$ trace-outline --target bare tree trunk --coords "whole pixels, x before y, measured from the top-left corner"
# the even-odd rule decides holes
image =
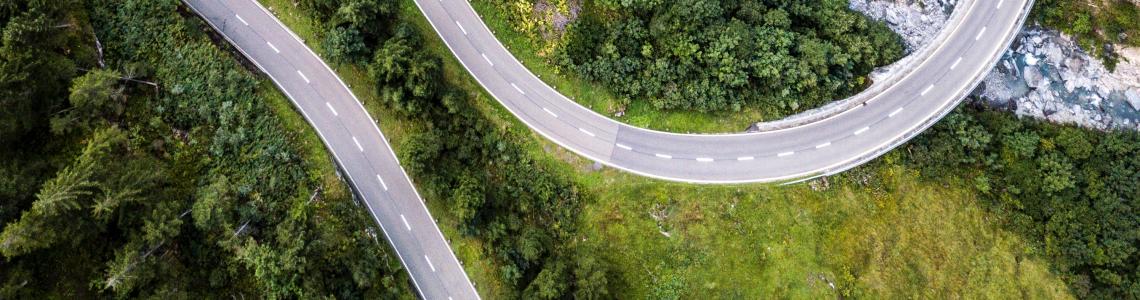
[[[98,55],[98,61],[100,68],[106,68],[104,57],[103,47],[99,39],[95,33],[93,28],[92,30],[92,35],[95,41],[97,51]]]
[[[149,81],[140,80],[128,77],[120,76],[115,77],[121,80],[149,85],[154,87],[156,92],[158,92],[159,86],[157,83]],[[86,72],[90,71],[90,69],[82,68],[77,68],[78,70]]]
[[[235,231],[233,235],[235,237],[244,232],[250,222],[251,221],[246,221],[236,230]]]
[[[120,278],[129,274],[138,263],[146,259],[165,244],[165,240],[149,249],[148,251],[135,259],[122,271],[108,278],[105,284],[105,288],[113,288],[117,286],[120,282]]]
[[[307,204],[311,204],[314,200],[317,200],[320,192],[321,192],[322,188],[322,187],[319,186],[314,192],[308,201]]]

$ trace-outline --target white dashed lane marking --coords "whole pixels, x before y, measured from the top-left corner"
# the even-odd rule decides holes
[[[274,52],[279,54],[280,52],[278,48],[276,47],[271,43],[267,41],[267,44]]]
[[[379,174],[377,174],[376,177],[381,184],[384,191],[387,191],[388,189],[388,188],[385,182]]]
[[[249,26],[249,23],[244,20],[240,15],[236,15],[235,13],[235,17],[242,23],[246,26]]]
[[[511,86],[517,91],[521,94],[525,95],[526,93],[514,83],[510,83]]]
[[[896,111],[891,112],[888,116],[890,118],[895,116],[903,110],[903,109],[904,108],[900,107],[895,110]]]
[[[591,137],[595,137],[596,135],[593,133],[585,129],[581,128],[579,128],[579,131]]]
[[[432,271],[432,272],[436,272],[436,270],[430,259],[426,254],[424,257],[427,262],[429,266]]]
[[[655,154],[656,157],[666,159],[672,159],[672,156],[664,154]]]
[[[952,70],[956,69],[956,68],[962,60],[962,57],[959,57],[952,65],[950,68],[950,70]]]
[[[633,150],[632,147],[627,146],[622,144],[615,144],[617,147],[628,151],[632,151]]]
[[[831,142],[828,142],[815,146],[816,149],[822,149],[831,146]]]
[[[327,102],[325,103],[327,107],[334,115],[334,116],[338,116],[339,115],[338,113],[329,102]]]
[[[714,159],[712,158],[697,158],[696,160],[699,162],[714,162]]]
[[[740,161],[751,161],[755,159],[754,157],[750,156],[747,156],[743,157],[738,157],[737,160]]]
[[[984,34],[987,28],[988,27],[983,27],[978,33],[975,38],[975,41],[980,40],[980,39]]]
[[[855,131],[854,134],[854,135],[858,136],[867,131],[871,128],[868,127],[865,127]]]
[[[931,84],[923,90],[920,94],[920,96],[924,96],[932,90],[934,86],[935,85]]]
[[[401,214],[400,217],[403,222],[403,223],[408,231],[411,231],[411,229],[410,225],[407,220],[403,214]]]
[[[544,107],[542,109],[547,113],[554,117],[554,118],[558,118],[558,115],[553,112],[550,110]]]
[[[459,22],[460,21],[455,21],[456,24],[464,35],[466,35],[468,34],[466,30],[464,28]]]
[[[481,55],[486,62],[493,67],[494,65],[494,63],[484,54],[486,53],[481,53]]]
[[[308,84],[310,83],[310,80],[299,70],[297,70],[297,74]]]
[[[793,151],[788,151],[790,152],[785,152],[777,154],[777,157],[784,157],[793,155],[796,153]]]
[[[364,151],[364,150],[361,144],[359,143],[358,139],[354,136],[353,135],[352,139],[354,143],[361,153],[362,152]]]

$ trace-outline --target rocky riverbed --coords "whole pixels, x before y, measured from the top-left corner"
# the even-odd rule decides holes
[[[1140,130],[1140,48],[1119,49],[1122,59],[1113,72],[1108,71],[1102,63],[1079,48],[1072,39],[1056,31],[1029,25],[1020,35],[995,68],[974,93],[984,104],[1008,110],[1020,115],[1043,119],[1059,123],[1069,123],[1102,130],[1121,128]],[[910,52],[920,48],[939,32],[957,0],[850,0],[850,7],[886,24],[903,38]]]
[[[849,5],[851,9],[862,13],[875,20],[883,21],[891,29],[903,38],[908,52],[912,52],[925,45],[939,33],[952,12],[958,0],[929,0],[925,1],[915,0],[850,0]]]

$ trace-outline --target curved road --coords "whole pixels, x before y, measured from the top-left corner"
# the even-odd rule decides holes
[[[950,111],[983,79],[1017,35],[1032,5],[1032,0],[992,0],[962,1],[964,17],[939,46],[915,68],[859,105],[826,119],[787,129],[745,134],[695,135],[654,131],[630,126],[605,117],[566,98],[527,70],[492,34],[466,0],[416,0],[417,5],[452,52],[479,83],[510,111],[533,130],[564,147],[588,158],[633,173],[667,180],[698,183],[732,183],[789,181],[837,173],[868,161],[903,143],[924,130]]]
[[[595,160],[637,174],[670,180],[703,183],[785,181],[835,173],[867,161],[910,139],[950,111],[985,76],[1013,40],[1032,5],[1032,0],[989,0],[963,1],[964,21],[952,28],[945,42],[914,68],[888,87],[864,98],[863,104],[823,120],[787,129],[750,134],[688,135],[645,130],[616,122],[581,106],[558,93],[527,70],[497,41],[466,0],[415,0],[418,6],[458,59],[493,96],[532,129],[568,149]],[[320,58],[255,0],[182,0],[272,79],[318,132],[362,202],[366,204],[406,269],[422,299],[480,299],[477,293],[380,130],[350,90]]]
[[[359,198],[367,207],[380,226],[411,278],[421,297],[425,299],[480,299],[478,294],[427,209],[375,122],[351,92],[327,65],[267,10],[254,0],[182,0],[272,79],[313,126],[332,154]]]

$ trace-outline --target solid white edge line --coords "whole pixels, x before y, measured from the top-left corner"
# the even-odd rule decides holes
[[[511,86],[517,91],[521,94],[526,95],[526,93],[514,83],[510,83]]]
[[[343,80],[338,76],[333,76],[342,87],[355,101],[357,105],[369,118],[372,123],[374,129],[380,136],[383,141],[387,140],[374,118],[372,118],[361,102]],[[257,1],[251,1],[262,11],[268,16],[270,16],[280,28],[288,33],[300,44],[305,45],[303,40],[281,22],[263,5]],[[405,180],[411,187],[417,199],[422,201],[423,199],[405,170],[401,166],[399,169]],[[337,74],[324,61],[319,59],[320,56],[315,53],[310,47],[304,46],[305,51],[309,52],[311,56],[316,58],[326,70],[332,74]],[[471,293],[475,296],[475,299],[482,299],[475,288],[466,271],[460,272],[468,284],[467,287],[471,289]],[[300,105],[289,94],[278,80],[270,76],[272,80],[290,99],[300,110]],[[444,243],[450,247],[450,244],[444,236],[438,226],[435,222],[431,222],[436,234]],[[391,145],[386,142],[383,143],[396,162],[398,166],[401,165],[399,159]],[[420,296],[424,295],[422,290],[415,276],[409,276],[412,280],[413,284]],[[453,251],[448,251],[449,256],[462,270],[462,265]],[[370,213],[385,234],[387,236],[386,229],[380,221],[378,216]],[[407,266],[405,259],[400,253],[398,249],[393,248],[402,264]],[[427,216],[431,219],[431,212],[427,209],[426,205],[420,205],[420,207]],[[255,65],[264,72],[266,69],[254,60]],[[335,152],[330,150],[334,157],[338,162],[342,162]],[[217,32],[222,32],[214,23],[209,23]],[[315,131],[324,139],[324,136],[314,124]],[[222,35],[225,39],[229,40],[231,44],[236,44],[228,36]],[[370,212],[373,211],[369,203],[364,201]],[[198,12],[187,0],[182,1],[188,4],[191,8]],[[302,109],[302,114],[306,116],[306,119],[312,121]],[[239,52],[246,54],[242,49],[238,48]],[[429,21],[435,30],[435,24]],[[415,3],[419,8],[419,2]],[[420,7],[421,12],[424,10]]]
[[[860,129],[855,131],[854,134],[856,136],[860,135],[865,132],[869,130],[871,128],[867,127],[864,127]]]
[[[430,259],[427,255],[424,255],[424,257],[430,268],[432,272],[436,272],[436,270]]]
[[[323,133],[320,128],[316,126],[311,117],[303,108],[279,80],[268,73],[266,68],[257,61],[251,58],[244,49],[235,46],[238,44],[232,40],[229,36],[222,34],[222,37],[234,45],[237,50],[250,59],[250,61],[266,74],[282,93],[284,93],[305,118],[308,123],[312,125],[317,134],[328,147],[329,143],[328,140]],[[256,1],[253,1],[265,14],[271,16],[279,26],[292,35],[299,43],[303,43],[298,36],[286,27],[269,12],[266,8]],[[387,231],[379,217],[372,213],[373,210],[366,197],[362,196],[365,201],[361,201],[368,207],[370,216],[371,215],[381,229],[385,236],[389,236]],[[396,254],[402,265],[407,266],[405,259],[401,254],[399,249],[392,247]],[[423,292],[414,276],[409,276],[416,288],[417,293],[423,296]],[[192,4],[186,0],[182,0],[187,6],[200,15],[205,16]],[[329,150],[338,164],[343,165],[343,161],[336,152]],[[210,22],[208,18],[205,18],[208,25],[218,32],[224,32],[215,24]],[[337,76],[336,78],[347,91],[358,101],[341,79]],[[471,288],[473,293],[477,299],[481,299],[472,283]],[[435,223],[432,223],[441,239],[444,238]],[[316,57],[316,54],[310,48],[304,47],[310,54]],[[461,272],[469,284],[470,280],[466,272]],[[383,138],[383,133],[379,131],[379,126],[374,124],[375,129]],[[410,179],[401,167],[401,170],[410,184]],[[320,62],[332,73],[331,69],[322,61]],[[452,253],[451,257],[459,264],[456,256]],[[431,215],[424,206],[421,206],[427,214]],[[420,196],[413,186],[413,190],[419,198]],[[363,105],[357,102],[359,106],[363,109]],[[389,150],[392,151],[389,145]]]
[[[311,83],[309,79],[299,70],[296,70],[297,74],[301,75],[300,76],[306,83],[307,84]]]
[[[665,176],[658,176],[640,172],[603,162],[603,163],[622,170],[649,177],[674,181],[694,183],[720,183],[723,181],[708,181],[673,178]],[[636,130],[654,133],[661,133],[686,136],[704,136],[735,135],[737,134],[691,134],[667,132],[634,126],[627,126],[628,128]],[[430,25],[451,52],[455,53],[455,48],[444,38],[436,24],[431,18],[427,18]],[[559,93],[557,95],[567,102],[576,105],[586,111],[600,117],[605,117],[605,115],[598,113]],[[966,14],[960,19],[965,20],[976,11],[975,6],[980,1],[972,1],[966,9]],[[786,128],[756,132],[743,134],[750,135],[756,135],[769,134],[793,129],[797,127],[790,127]],[[821,123],[825,120],[831,119],[850,111],[854,111],[854,109],[849,109],[841,113],[816,121],[798,127],[800,127],[805,127]],[[934,54],[924,59],[915,69],[920,69],[933,61]],[[548,139],[565,148],[569,148],[545,133],[536,130],[539,134]],[[965,26],[957,26],[948,34],[943,34],[948,37],[956,35]],[[767,180],[766,182],[777,181],[796,178],[802,176],[796,175]],[[425,17],[429,14],[418,1],[415,1],[416,6]],[[472,6],[468,4],[467,9],[482,21],[482,19]],[[896,81],[903,81],[919,73],[911,72]],[[460,58],[459,63],[471,74],[471,69]],[[494,33],[484,22],[478,22],[486,31]],[[504,49],[508,49],[497,37],[494,41]],[[882,94],[899,87],[898,85],[893,85],[884,90]],[[480,78],[472,76],[480,85],[486,87]],[[539,77],[525,67],[523,69],[533,77]],[[498,102],[503,103],[490,89],[486,90],[495,97]],[[519,61],[514,54],[508,51],[508,55],[516,61]],[[571,151],[589,158],[594,158],[572,149]],[[508,107],[507,110],[518,117],[515,111]],[[870,103],[878,98],[872,98],[864,103]],[[544,83],[546,87],[557,92],[554,88]],[[534,128],[529,122],[523,121],[529,127]],[[741,181],[744,183],[753,183],[758,181]],[[736,181],[729,181],[723,183],[740,183]],[[627,124],[615,121],[613,122],[625,125]],[[942,50],[931,51],[936,53]]]
[[[935,85],[931,84],[923,90],[920,94],[920,96],[924,96],[930,92],[933,88],[934,86]]]
[[[595,137],[596,135],[593,133],[587,130],[582,128],[578,128],[578,130],[587,135],[591,137]]]
[[[743,157],[738,157],[737,160],[740,161],[751,161],[755,159],[754,157],[750,156],[747,156]]]
[[[975,38],[975,41],[981,40],[980,39],[986,31],[987,29],[988,28],[984,26],[978,33]]]
[[[899,113],[903,110],[903,107],[899,107],[888,115],[888,118],[896,116]]]
[[[376,177],[381,184],[384,191],[388,191],[388,187],[385,182],[379,174],[377,174]]]
[[[243,18],[239,15],[235,14],[235,17],[242,23],[246,26],[249,26],[249,23]]]
[[[1002,59],[1001,53],[1005,52],[1012,44],[1015,40],[1019,31],[1017,29],[1021,28],[1027,20],[1034,1],[1028,0],[1022,7],[1021,13],[1016,22],[1012,23],[1011,31],[1008,38],[1005,43],[998,43],[994,49],[994,55],[989,63],[991,69]],[[960,104],[963,99],[965,99],[969,92],[966,87],[971,86],[977,86],[989,72],[983,72],[975,76],[974,81],[965,83],[961,85],[961,98],[957,101],[952,101],[942,104],[933,112],[924,118],[926,120],[936,117],[941,118],[951,113],[953,106]],[[887,151],[880,149],[888,146],[888,150],[897,147],[919,134],[912,131],[919,128],[923,130],[934,125],[930,122],[924,122],[903,133],[898,134],[888,142],[881,145],[879,150],[875,150],[867,152],[868,153],[883,151],[875,156],[877,158]],[[854,158],[832,165],[838,166],[848,162],[859,160],[858,158]],[[828,174],[835,174],[852,168],[855,166],[849,166]],[[863,159],[864,162],[869,159]]]
[[[632,147],[627,146],[619,143],[618,143],[614,145],[618,146],[617,147],[628,151],[632,151],[633,150]]]
[[[411,229],[410,225],[407,220],[403,214],[400,214],[400,217],[403,222],[403,223],[408,231],[411,231]]]
[[[777,157],[783,157],[790,156],[795,154],[795,151],[788,151],[790,152],[785,152],[777,154]]]
[[[677,178],[657,175],[623,167],[619,165],[613,164],[605,160],[598,159],[594,156],[571,147],[567,147],[563,142],[550,136],[547,132],[536,130],[537,133],[559,145],[585,157],[599,161],[611,166],[631,173],[653,178],[680,182],[709,184],[714,183],[744,183],[773,182],[783,180],[793,179],[818,173],[815,171],[777,177],[752,180],[698,180]],[[966,9],[964,19],[968,20],[970,15],[974,14],[978,10],[972,5]],[[442,37],[442,33],[429,16],[428,19],[429,23],[435,30],[437,35]],[[455,47],[446,39],[442,39],[447,47],[454,53]],[[429,15],[422,5],[416,0],[416,5],[425,16]],[[630,129],[640,130],[650,132],[660,132],[643,128],[629,126]],[[513,114],[517,116],[520,114],[509,106],[504,105],[505,108]],[[964,26],[958,26],[948,35],[952,36]],[[460,59],[461,65],[471,73],[471,69]],[[781,130],[775,130],[756,133],[757,134],[763,134],[777,132]],[[831,168],[849,162],[847,160],[828,167]],[[498,100],[502,102],[491,89],[487,90]],[[479,77],[474,77],[481,85],[486,86]],[[923,66],[931,60],[927,58],[919,67]],[[480,22],[480,25],[490,30],[484,23]],[[591,110],[586,109],[586,111],[601,115]],[[1024,22],[1024,15],[1018,18]],[[975,1],[971,3],[976,5],[980,1]],[[505,48],[499,40],[495,41]],[[473,8],[469,6],[467,8],[473,12]],[[565,98],[570,103],[577,103]],[[531,125],[524,120],[523,124]],[[1002,47],[1008,48],[1008,43]],[[530,76],[536,76],[532,72]],[[679,135],[686,135],[684,134],[672,133]],[[878,151],[874,150],[867,153]],[[903,79],[909,78],[909,75]],[[1028,11],[1028,7],[1024,10]],[[1014,39],[1011,36],[1010,40]]]
[[[707,162],[712,162],[716,161],[712,158],[698,158],[696,159],[698,162],[702,162],[709,163]]]
[[[655,154],[656,157],[666,159],[672,159],[672,156],[664,154]]]
[[[363,152],[364,150],[362,146],[359,142],[357,138],[354,136],[352,136],[352,139],[354,143],[360,152]]]
[[[954,62],[950,68],[950,70],[954,70],[959,65],[963,58],[962,57],[958,57],[956,61]]]
[[[828,142],[815,146],[815,149],[820,149],[825,148],[831,146],[832,143],[831,142]]]
[[[616,166],[611,164],[611,166],[633,173],[655,178],[675,181],[701,183],[718,183],[722,181],[712,181],[690,180],[676,178],[672,178],[663,176],[658,176]],[[439,36],[442,38],[442,33],[430,17],[428,19],[429,23]],[[536,131],[541,135],[555,142],[556,144],[563,145],[560,141],[552,138],[547,133],[540,131]],[[963,19],[970,19],[967,17],[976,11],[973,5],[966,9],[967,13]],[[417,0],[416,5],[425,16],[429,15],[422,5]],[[661,132],[643,128],[630,126],[629,128],[639,130],[650,132]],[[445,39],[443,39],[446,46],[454,53],[455,48]],[[952,36],[964,26],[958,26],[948,35]],[[773,178],[772,181],[793,178],[797,176],[787,176],[780,178]],[[755,134],[763,134],[777,132],[782,130],[773,130],[771,131],[766,131],[754,133]],[[470,68],[460,59],[460,63],[470,72]],[[926,59],[919,67],[926,65],[932,59]],[[584,154],[573,149],[570,150],[584,156],[590,157],[590,155]],[[517,113],[508,106],[507,109],[513,114],[518,115]],[[600,116],[602,115],[599,114],[582,106],[586,111],[594,113]],[[491,30],[482,22],[478,23],[489,31]],[[576,104],[578,103],[570,100],[570,99],[563,97],[566,101]],[[476,81],[483,85],[479,77],[475,77]],[[502,47],[504,47],[501,42],[496,39],[495,41]],[[469,6],[467,8],[473,12],[475,10]],[[683,135],[687,134],[673,133],[669,134]],[[524,119],[523,123],[530,125]],[[756,181],[741,181],[744,182],[758,182]],[[912,75],[907,75],[904,79],[908,78]],[[979,3],[975,1],[971,3],[973,4]],[[737,182],[735,181],[730,181],[725,183]],[[531,73],[532,76],[537,76],[532,73]],[[495,95],[492,91],[491,95]]]
[[[338,112],[335,109],[329,102],[327,102],[325,103],[327,107],[334,115],[335,116],[339,116]]]

